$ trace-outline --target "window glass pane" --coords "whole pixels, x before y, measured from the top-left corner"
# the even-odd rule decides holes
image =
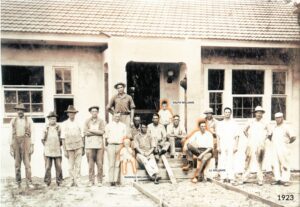
[[[32,101],[32,103],[43,103],[42,91],[31,91]]]
[[[272,97],[271,104],[272,105],[271,110],[272,116],[271,116],[273,121],[274,119],[274,114],[278,112],[282,112],[284,114],[284,118],[286,118],[286,98],[284,97]]]
[[[4,93],[5,99],[5,103],[12,103],[16,104],[17,102],[17,100],[16,91],[5,91]]]
[[[43,104],[32,104],[32,112],[43,112]]]
[[[16,110],[14,108],[16,104],[5,104],[5,112],[15,112]]]
[[[256,106],[260,105],[261,107],[262,103],[262,98],[260,97],[234,97],[233,100],[233,117],[236,118],[249,118],[253,117],[253,112]]]
[[[212,108],[214,112],[215,115],[221,115],[222,113],[222,94],[221,92],[213,93],[211,92],[209,95],[209,100],[210,100],[209,104],[210,108]]]
[[[55,75],[56,81],[60,81],[63,80],[62,75],[62,70],[58,69],[55,70]]]
[[[30,112],[30,104],[24,104],[25,109],[26,108],[25,112]]]
[[[263,94],[264,92],[264,71],[256,70],[233,70],[232,73],[232,94]]]
[[[70,81],[71,79],[71,70],[64,70],[64,80],[66,81]]]
[[[44,85],[44,68],[40,66],[7,66],[3,65],[2,68],[2,79],[3,85]]]
[[[64,85],[64,93],[66,94],[70,94],[71,92],[71,83],[69,82],[65,82]]]
[[[273,72],[273,94],[285,94],[286,80],[286,72]]]
[[[56,93],[59,94],[63,93],[63,91],[62,84],[64,83],[60,82],[56,82]]]
[[[208,70],[208,90],[224,90],[224,70]]]
[[[18,91],[18,102],[21,103],[30,103],[30,98],[29,91]]]

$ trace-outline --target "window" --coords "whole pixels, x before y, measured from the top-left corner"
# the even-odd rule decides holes
[[[62,122],[66,120],[68,118],[66,113],[65,112],[69,105],[74,105],[74,98],[72,92],[72,68],[68,66],[62,66],[58,67],[54,67],[55,76],[55,80],[56,94],[54,97],[54,102],[55,112],[57,113],[58,117],[58,122]]]
[[[25,89],[17,89],[19,90],[11,89],[5,89],[4,93],[5,101],[5,112],[9,113],[10,112],[15,112],[14,108],[16,104],[21,103],[23,103],[26,109],[26,112],[34,113],[35,112],[43,112],[43,92],[39,90],[31,89],[23,90]]]
[[[70,94],[72,93],[71,80],[71,72],[70,68],[56,68],[55,71],[56,89],[56,93],[59,94]]]
[[[224,70],[216,69],[209,69],[208,72],[208,80],[209,100],[209,107],[213,109],[215,115],[220,115],[222,114],[223,100],[224,80]]]
[[[273,121],[274,119],[274,114],[277,112],[281,112],[285,115],[283,116],[286,117],[286,72],[273,72],[272,75],[272,89],[271,108],[271,116]]]
[[[262,106],[262,96],[264,93],[264,70],[232,70],[232,83],[233,105],[233,118],[252,118],[255,107],[259,105]]]
[[[43,103],[43,97],[44,75],[44,68],[39,66],[2,66],[2,80],[4,87],[4,103],[5,113],[13,113],[15,112],[14,108],[17,103],[23,103],[26,108],[26,112],[33,114],[42,115],[44,110]]]

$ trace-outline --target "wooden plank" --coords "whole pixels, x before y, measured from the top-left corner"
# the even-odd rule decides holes
[[[161,155],[162,160],[166,169],[172,184],[176,184],[176,182],[177,184],[176,179],[171,168],[170,167],[168,162],[165,156],[166,155]]]
[[[233,186],[229,185],[226,184],[219,181],[212,179],[208,179],[210,180],[214,183],[228,190],[229,190],[240,193],[246,196],[251,199],[256,200],[273,207],[283,207],[283,206],[279,204],[266,199],[251,193],[245,191]]]
[[[133,183],[133,186],[139,191],[145,195],[156,203],[161,207],[169,207],[169,206],[166,202],[161,199],[156,195],[147,190],[138,183]]]

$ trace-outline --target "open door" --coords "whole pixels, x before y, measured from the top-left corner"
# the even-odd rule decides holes
[[[153,63],[146,63],[130,62],[126,65],[127,77],[127,93],[132,96],[136,106],[135,114],[140,115],[142,120],[144,120],[148,123],[150,123],[152,119],[152,114],[159,110],[160,90],[160,71],[159,64]]]

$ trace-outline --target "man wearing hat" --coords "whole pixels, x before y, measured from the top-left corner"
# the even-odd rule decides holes
[[[254,111],[255,117],[255,118],[249,121],[244,129],[244,133],[245,135],[248,139],[248,143],[246,151],[246,162],[245,171],[242,177],[242,183],[246,181],[249,176],[251,172],[257,172],[257,184],[261,186],[262,184],[263,186],[263,180],[262,165],[264,157],[265,151],[265,142],[267,138],[267,131],[268,127],[266,122],[263,119],[263,115],[265,111],[261,106],[257,106]]]
[[[102,186],[103,170],[103,162],[104,148],[104,144],[103,135],[105,131],[105,122],[101,119],[98,116],[99,111],[99,107],[97,106],[92,106],[88,109],[91,114],[90,118],[86,120],[84,127],[85,143],[86,154],[89,167],[89,186],[90,186],[94,185],[95,179],[95,171],[94,173],[95,163],[97,166],[97,184],[99,187]]]
[[[72,180],[70,184],[70,186],[78,186],[79,182],[81,163],[82,156],[84,155],[84,145],[83,136],[81,131],[80,126],[75,120],[75,116],[78,111],[71,105],[69,105],[67,110],[65,112],[67,113],[68,119],[62,123],[61,140],[62,138],[64,153],[65,157],[68,158],[69,172],[69,176],[70,176]]]
[[[133,100],[131,96],[125,93],[124,90],[126,86],[124,83],[120,82],[116,84],[115,84],[114,88],[118,90],[118,94],[112,97],[108,105],[107,106],[107,110],[113,114],[115,112],[119,113],[121,114],[120,121],[126,125],[128,131],[131,125],[133,125],[133,121],[135,105]]]
[[[61,150],[62,140],[60,139],[61,133],[61,129],[59,125],[57,123],[57,117],[58,117],[55,112],[50,112],[48,116],[47,117],[49,122],[46,126],[44,130],[44,135],[42,138],[42,142],[44,146],[44,153],[46,164],[46,170],[44,180],[44,181],[48,187],[49,186],[51,182],[51,175],[52,161],[54,162],[56,173],[56,182],[58,186],[61,184],[62,180],[62,170],[61,166],[62,156]]]
[[[273,160],[272,164],[275,181],[271,184],[274,185],[283,184],[284,186],[288,186],[290,185],[289,180],[290,182],[290,166],[289,162],[290,156],[290,151],[288,147],[288,145],[294,142],[296,138],[296,137],[294,133],[286,123],[284,123],[283,113],[279,112],[275,114],[275,118],[276,124],[269,136],[270,140],[271,139],[273,151]]]
[[[30,117],[23,115],[26,109],[23,104],[17,104],[14,109],[17,111],[17,117],[13,118],[10,123],[12,131],[12,137],[10,147],[10,154],[14,157],[15,161],[15,171],[16,181],[19,187],[21,187],[21,162],[23,162],[25,166],[26,180],[27,187],[34,188],[31,177],[31,167],[30,162],[31,156],[34,150],[34,141],[32,137],[32,129],[33,123]]]
[[[213,110],[212,108],[208,108],[208,109],[204,111],[206,123],[207,130],[212,133],[214,139],[213,140],[214,145],[213,150],[213,157],[215,160],[215,167],[217,167],[218,161],[217,143],[216,134],[216,127],[217,121],[213,116]]]

